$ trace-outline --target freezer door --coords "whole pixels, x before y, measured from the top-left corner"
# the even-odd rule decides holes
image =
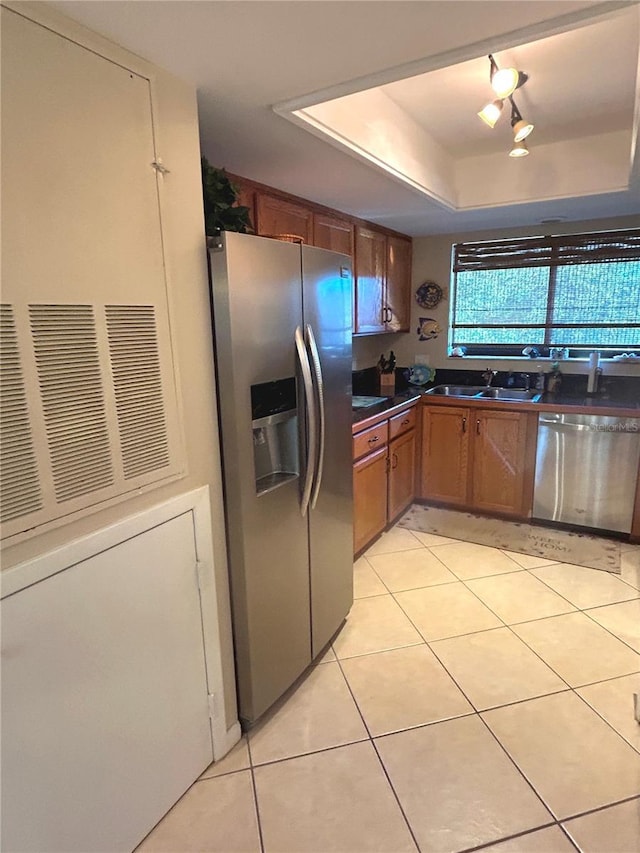
[[[252,429],[252,386],[296,376],[297,364],[294,336],[302,315],[300,249],[297,245],[243,234],[223,233],[223,252],[210,252],[211,263],[218,400],[221,427],[227,532],[240,715],[244,722],[254,722],[290,685],[311,661],[309,571],[307,519],[300,512],[300,476],[274,477],[275,488],[257,489],[255,442],[265,441],[270,429],[279,442],[285,427],[260,418]],[[300,442],[304,444],[303,423],[304,404],[298,384],[297,417],[300,424]]]
[[[313,366],[313,339],[316,344],[321,373],[324,412],[318,411],[319,448],[324,444],[324,455],[317,459],[316,470],[322,481],[314,483],[309,519],[312,654],[315,658],[327,644],[348,613],[353,600],[352,455],[351,444],[351,385],[352,281],[351,262],[348,257],[313,247],[302,246],[304,328]],[[318,406],[318,380],[316,376],[316,402]],[[322,421],[323,415],[325,427],[322,442]]]

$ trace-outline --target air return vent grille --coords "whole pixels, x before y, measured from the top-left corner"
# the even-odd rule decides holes
[[[106,306],[107,328],[124,474],[127,479],[165,467],[169,464],[169,449],[165,416],[155,314],[153,306]]]
[[[0,415],[2,428],[0,435],[0,467],[2,474],[0,493],[2,523],[39,510],[42,505],[37,466],[34,451],[26,396],[13,310],[10,305],[0,305]]]
[[[0,483],[2,539],[35,535],[46,524],[83,516],[102,505],[182,475],[184,469],[168,319],[165,302],[129,304],[28,302],[20,300],[0,306],[0,414],[3,422],[0,437]]]
[[[30,305],[29,310],[31,329],[56,499],[63,502],[103,488],[114,481],[93,307],[88,305]]]

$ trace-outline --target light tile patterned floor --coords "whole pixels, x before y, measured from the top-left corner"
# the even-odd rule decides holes
[[[345,625],[323,657],[295,689],[221,761],[209,768],[137,849],[139,853],[195,851],[263,853],[363,853],[367,851],[443,853],[470,850],[498,853],[632,853],[640,852],[640,728],[633,716],[632,693],[640,689],[640,547],[624,547],[621,577],[399,528],[382,536],[354,566],[355,604]]]

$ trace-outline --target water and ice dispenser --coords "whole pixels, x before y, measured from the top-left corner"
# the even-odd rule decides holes
[[[251,386],[252,426],[253,438],[254,465],[256,481],[256,493],[260,495],[270,491],[299,476],[299,437],[295,377],[289,377],[284,379]]]

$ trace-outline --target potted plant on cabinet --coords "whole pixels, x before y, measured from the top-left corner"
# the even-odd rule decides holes
[[[211,238],[215,239],[222,230],[250,233],[254,231],[250,217],[250,210],[247,206],[237,205],[238,189],[231,181],[224,170],[213,167],[206,158],[202,156],[201,161],[205,226],[208,244]]]

